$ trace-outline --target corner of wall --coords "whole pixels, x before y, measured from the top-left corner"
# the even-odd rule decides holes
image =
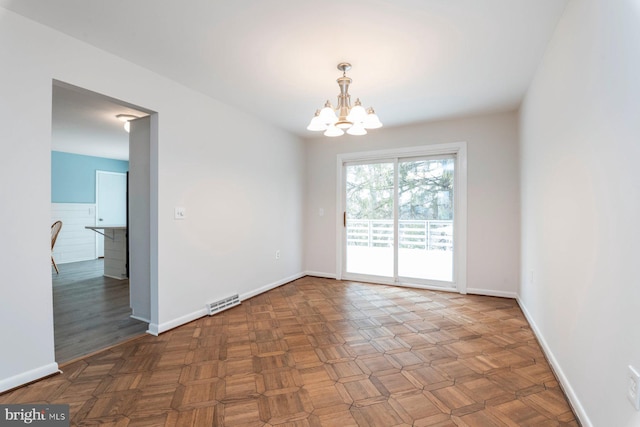
[[[518,294],[516,300],[539,343],[548,362],[562,389],[568,398],[572,409],[578,418],[582,427],[592,427],[593,425],[587,414],[576,393],[544,337]]]

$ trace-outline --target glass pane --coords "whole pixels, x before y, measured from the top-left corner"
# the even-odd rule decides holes
[[[398,276],[443,281],[453,281],[453,242],[454,226],[453,221],[454,203],[454,159],[447,158],[399,162],[398,166],[399,217]]]
[[[350,273],[392,277],[394,273],[394,224],[393,220],[394,210],[394,163],[378,163],[363,165],[352,165],[346,166],[346,202],[347,224],[346,271]]]

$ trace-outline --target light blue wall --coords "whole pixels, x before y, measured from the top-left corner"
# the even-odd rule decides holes
[[[52,151],[51,156],[51,168],[52,174],[51,178],[52,186],[51,193],[52,203],[95,203],[96,170],[116,172],[127,172],[130,164],[126,161],[109,159],[90,156],[80,155],[56,151]]]

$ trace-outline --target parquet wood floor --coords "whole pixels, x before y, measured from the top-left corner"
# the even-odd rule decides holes
[[[515,300],[457,294],[306,277],[259,295],[215,316],[203,318],[156,337],[145,336],[64,366],[63,373],[0,396],[0,403],[70,403],[72,425],[143,426],[377,426],[381,427],[402,426],[579,426],[537,342]]]

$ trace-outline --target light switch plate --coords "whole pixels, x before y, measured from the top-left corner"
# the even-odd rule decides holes
[[[174,214],[174,219],[178,220],[182,220],[186,218],[186,209],[183,207],[175,207]]]

